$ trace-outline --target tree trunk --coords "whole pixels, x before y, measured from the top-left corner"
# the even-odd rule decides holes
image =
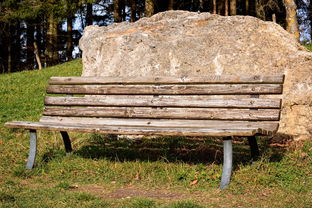
[[[145,16],[148,17],[152,16],[154,13],[154,4],[153,0],[145,0]]]
[[[54,14],[50,14],[48,18],[48,25],[47,36],[46,51],[47,61],[47,65],[50,66],[54,65],[58,63],[58,58],[57,39],[58,32],[57,23],[53,15]]]
[[[121,13],[120,0],[115,0],[113,1],[114,5],[114,22],[121,22],[122,20]]]
[[[73,27],[72,28],[73,21],[72,17],[68,17],[67,20],[67,32],[66,49],[66,57],[67,61],[73,60],[72,59],[73,43],[72,33]]]
[[[283,0],[284,5],[286,9],[286,30],[290,33],[295,36],[295,37],[299,42],[299,38],[300,36],[298,26],[297,15],[296,11],[297,7],[296,4],[294,0]]]
[[[217,14],[222,15],[223,11],[224,11],[224,7],[225,5],[224,0],[220,0],[218,1],[217,2]]]
[[[27,63],[27,67],[33,69],[34,67],[34,45],[33,47],[34,39],[34,26],[30,24],[32,23],[27,23],[27,57],[26,55]]]
[[[234,16],[235,14],[236,16],[237,4],[237,0],[230,0],[230,15]]]
[[[21,39],[21,33],[20,22],[18,22],[13,25],[14,24],[10,24],[10,30],[8,52],[8,71],[11,72],[17,71],[21,70],[21,56],[22,52]]]
[[[7,38],[5,33],[4,35],[4,30],[3,30],[1,35],[0,36],[0,45],[2,46],[2,50],[0,50],[0,71],[1,69],[0,73],[4,73],[6,72],[6,68],[5,64],[7,59],[6,56],[7,52],[7,48],[6,43],[7,43],[6,38]],[[6,24],[1,22],[0,23],[0,28],[4,29]]]
[[[173,10],[174,0],[168,0],[168,10]]]
[[[38,69],[41,70],[42,68],[41,60],[40,59],[38,47],[36,42],[33,43],[34,47],[34,51],[36,60],[38,65]]]
[[[243,3],[244,3],[243,8],[243,14],[248,15],[249,13],[249,0],[244,0]]]
[[[199,0],[199,10],[201,13],[204,9],[204,0]]]
[[[213,0],[213,14],[217,14],[217,5],[216,0]]]
[[[257,0],[249,0],[248,7],[248,14],[252,16],[256,16],[255,17],[257,16],[256,10],[257,6]]]
[[[42,49],[44,44],[43,35],[43,28],[42,30],[43,26],[41,25],[42,24],[38,22],[35,24],[37,24],[36,26],[35,41],[37,45],[38,49],[37,52],[40,58],[44,57],[42,53],[43,49]]]
[[[8,51],[7,58],[7,72],[10,73],[12,72],[12,40],[10,35],[8,39],[9,40],[8,42],[7,53]]]
[[[121,0],[120,3],[121,13],[122,21],[126,21],[126,15],[127,17],[126,10],[126,4],[125,0]]]
[[[12,39],[13,34],[11,32],[11,27],[10,23],[3,23],[5,35],[2,35],[0,38],[4,40],[2,40],[3,44],[2,47],[4,47],[4,50],[0,50],[1,55],[2,53],[3,67],[3,72],[6,73],[4,72],[10,73],[12,70],[12,59],[11,55]]]
[[[47,60],[48,62],[47,53],[47,41],[48,43],[47,36],[48,27],[47,20],[48,22],[48,17],[46,14],[44,17],[44,23],[41,23],[43,24],[39,26],[38,31],[42,31],[38,34],[39,36],[40,37],[36,36],[36,37],[39,53],[41,59],[43,64],[43,68],[47,67]]]
[[[229,12],[228,5],[228,0],[225,0],[225,14],[223,15],[228,16]]]
[[[135,22],[136,20],[136,0],[131,0],[130,3],[131,9],[131,13],[130,20],[131,22]]]
[[[86,16],[86,26],[92,25],[93,23],[93,15],[92,11],[93,13],[93,8],[92,3],[87,3],[87,7],[86,5],[87,9]]]
[[[275,24],[276,22],[276,14],[274,14],[276,13],[272,14],[272,20]]]

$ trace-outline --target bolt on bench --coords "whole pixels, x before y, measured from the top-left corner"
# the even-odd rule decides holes
[[[215,75],[209,76],[183,78],[165,77],[52,77],[47,88],[47,94],[63,94],[59,96],[45,96],[45,107],[40,122],[32,122],[18,121],[8,122],[4,125],[13,128],[22,128],[30,131],[30,150],[26,169],[32,169],[35,163],[37,139],[36,130],[60,131],[64,142],[66,152],[72,152],[71,143],[67,132],[84,132],[104,134],[133,135],[162,135],[185,136],[219,136],[224,137],[224,161],[220,188],[225,188],[229,185],[232,168],[232,136],[240,136],[247,137],[251,148],[251,155],[254,160],[259,154],[255,135],[272,135],[277,132],[281,106],[281,99],[275,98],[261,98],[260,95],[266,95],[281,94],[284,75],[265,76],[257,75]]]

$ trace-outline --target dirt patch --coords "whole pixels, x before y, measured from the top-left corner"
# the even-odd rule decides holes
[[[115,188],[91,184],[85,185],[80,184],[79,186],[73,186],[72,191],[83,192],[102,197],[106,200],[118,200],[136,198],[148,198],[161,201],[169,202],[189,200],[193,200],[205,206],[209,207],[217,205],[221,207],[243,207],[246,205],[256,204],[260,200],[264,201],[266,200],[270,200],[270,195],[271,197],[273,191],[268,189],[256,190],[254,189],[250,192],[243,193],[238,195],[227,191],[223,191],[219,189],[210,189],[209,192],[203,191],[188,192],[186,189],[185,192],[181,191],[169,189],[146,189],[142,187],[127,187]],[[244,199],[242,202],[242,197]]]
[[[85,192],[88,193],[96,195],[102,197],[106,199],[117,199],[134,198],[139,197],[156,199],[161,200],[170,200],[174,201],[178,200],[195,199],[199,201],[202,201],[202,199],[207,197],[202,193],[198,192],[189,193],[175,192],[163,189],[145,189],[129,187],[117,188],[113,190],[103,187],[96,185],[80,185],[79,187],[77,186],[73,191]]]
[[[105,198],[111,198],[116,199],[125,198],[142,197],[146,198],[165,199],[174,199],[178,200],[184,198],[185,198],[185,194],[177,193],[167,192],[160,190],[140,190],[132,188],[121,188],[123,189],[118,189],[109,193],[102,195]]]

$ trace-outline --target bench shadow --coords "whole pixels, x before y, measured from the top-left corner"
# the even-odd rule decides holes
[[[193,164],[202,163],[210,163],[221,164],[223,160],[223,141],[221,137],[174,137],[170,136],[164,137],[149,137],[133,138],[129,139],[124,137],[118,139],[94,134],[90,138],[89,144],[82,147],[74,152],[75,154],[84,158],[95,159],[101,159],[105,158],[114,161],[154,161],[161,160],[167,162],[184,162]],[[248,164],[251,162],[250,149],[246,138],[241,137],[233,139],[233,157],[234,167],[237,164]],[[271,138],[262,138],[258,138],[260,151],[261,153],[265,154],[269,151],[269,161],[281,161],[286,150],[286,147],[282,145],[272,145]],[[277,144],[278,144],[278,141],[273,141]]]
[[[278,133],[272,137],[264,137],[266,136],[260,137],[258,139],[258,143],[260,140],[260,145],[259,145],[261,149],[259,150],[264,154],[266,154],[270,157],[268,158],[270,162],[277,162],[281,161],[286,151],[287,151],[294,141],[294,140],[293,136],[285,134],[279,133]]]

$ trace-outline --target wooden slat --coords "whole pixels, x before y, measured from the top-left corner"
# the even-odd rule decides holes
[[[254,111],[246,109],[232,109],[210,108],[165,108],[135,107],[82,107],[78,108],[62,107],[46,107],[44,111],[43,115],[52,116],[60,116],[103,117],[115,117],[138,118],[151,118],[194,119],[210,119],[233,120],[279,120],[279,110],[275,109],[263,109]]]
[[[251,130],[262,129],[272,133],[276,132],[278,128],[278,122],[272,122],[265,121],[261,122],[243,121],[231,121],[209,120],[189,120],[167,119],[132,119],[110,118],[97,118],[75,117],[63,117],[47,116],[43,116],[40,120],[40,122],[49,123],[69,124],[88,125],[107,126],[105,125],[114,126],[125,126],[148,127],[176,128],[199,128],[222,129],[247,129]]]
[[[34,129],[41,130],[61,131],[84,132],[104,134],[109,134],[142,135],[160,135],[167,136],[165,135],[186,136],[251,136],[257,134],[262,134],[263,131],[260,129],[255,130],[241,129],[220,129],[198,128],[168,128],[146,127],[140,127],[118,126],[103,126],[85,125],[63,124],[50,123],[34,122],[20,122],[9,122],[5,124],[7,127],[14,128]]]
[[[107,94],[144,95],[214,95],[237,94],[278,94],[282,93],[282,85],[278,84],[211,84],[209,85],[51,85],[47,87],[47,93],[56,94],[76,94],[99,95]]]
[[[165,107],[200,107],[223,108],[280,108],[281,104],[281,99],[265,99],[243,98],[217,98],[209,96],[144,96],[134,95],[130,96],[124,95],[112,95],[106,96],[104,95],[99,97],[45,97],[45,105],[52,106],[132,106],[141,107],[145,106],[147,107],[151,106],[158,107],[156,106]]]
[[[218,83],[261,83],[282,84],[284,80],[284,75],[209,75],[211,76],[191,77],[184,77],[180,78],[172,77],[119,77],[113,76],[115,77],[51,77],[48,84],[59,85],[63,85],[100,84],[162,84],[204,84],[211,83],[209,84]]]

